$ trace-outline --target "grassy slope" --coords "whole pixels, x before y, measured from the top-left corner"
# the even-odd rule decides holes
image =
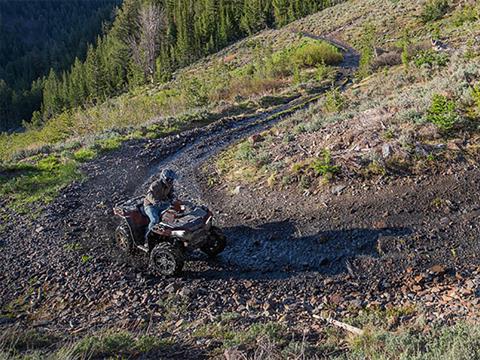
[[[217,162],[217,175],[228,180],[234,188],[238,182],[264,182],[270,185],[297,185],[318,191],[318,185],[334,177],[358,178],[423,172],[452,165],[460,158],[464,161],[477,163],[479,154],[478,141],[480,135],[478,131],[480,64],[478,45],[471,42],[472,37],[480,33],[479,20],[460,23],[465,17],[465,7],[453,7],[443,19],[423,26],[418,17],[423,8],[423,2],[400,1],[396,2],[382,2],[375,11],[375,1],[353,1],[343,5],[351,7],[349,14],[339,12],[340,36],[362,46],[361,30],[372,26],[375,31],[375,45],[386,50],[386,54],[372,60],[373,64],[386,64],[344,93],[333,91],[308,109],[298,113],[264,134],[265,141],[253,145],[247,142],[240,144],[226,152]],[[451,50],[444,53],[432,52],[429,40],[431,29],[440,29],[440,36]],[[300,21],[302,29],[311,29],[316,21],[327,29],[334,30],[322,13]],[[402,50],[398,44],[404,35],[405,25],[409,29],[407,51],[409,59],[408,67],[401,64]]]

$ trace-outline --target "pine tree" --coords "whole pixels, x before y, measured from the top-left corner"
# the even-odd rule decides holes
[[[272,4],[274,11],[275,24],[278,27],[284,26],[288,21],[288,0],[272,0]]]
[[[241,27],[246,33],[250,35],[255,33],[266,27],[266,17],[263,11],[262,0],[245,0],[244,3],[241,21]]]
[[[107,92],[107,86],[104,71],[103,71],[101,62],[93,46],[89,46],[87,54],[86,65],[86,86],[88,91],[89,99],[96,103],[105,99]]]

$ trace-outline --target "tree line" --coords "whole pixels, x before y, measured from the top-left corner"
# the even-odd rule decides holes
[[[341,0],[124,0],[117,12],[113,23],[105,35],[97,37],[95,43],[88,46],[84,62],[77,56],[70,69],[60,72],[52,68],[47,76],[36,84],[42,96],[41,108],[34,112],[32,119],[33,125],[40,125],[54,115],[66,110],[81,106],[90,106],[141,85],[165,82],[170,79],[175,70],[190,64],[199,58],[215,52],[233,42],[266,28],[280,27],[292,21],[325,8]]]
[[[31,118],[33,111],[39,109],[43,95],[43,76],[47,75],[50,69],[60,72],[69,68],[76,57],[84,62],[88,44],[93,42],[102,29],[103,23],[113,21],[113,10],[115,6],[121,4],[120,0],[92,0],[88,1],[78,0],[61,1],[33,0],[18,1],[14,0],[0,0],[0,130],[17,127],[22,120]]]

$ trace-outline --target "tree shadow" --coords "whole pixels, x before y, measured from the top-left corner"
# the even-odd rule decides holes
[[[396,237],[409,236],[413,230],[406,228],[385,228],[379,229],[357,228],[331,230],[312,233],[303,232],[292,221],[283,221],[265,224],[258,227],[239,226],[223,229],[228,238],[228,245],[224,252],[215,260],[211,261],[212,269],[204,272],[186,272],[187,277],[200,278],[283,278],[289,277],[300,272],[318,272],[331,275],[339,274],[347,271],[347,261],[362,256],[378,257],[377,243],[381,236]]]

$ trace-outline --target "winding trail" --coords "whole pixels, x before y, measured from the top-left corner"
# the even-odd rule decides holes
[[[135,140],[124,144],[121,149],[98,158],[84,165],[82,169],[87,179],[72,184],[35,219],[18,218],[8,224],[1,236],[0,271],[0,325],[18,324],[27,327],[31,325],[80,333],[100,327],[118,325],[135,328],[159,308],[158,301],[168,295],[164,290],[173,279],[152,279],[135,265],[142,259],[124,258],[112,243],[112,234],[117,221],[112,214],[113,205],[126,198],[142,193],[161,168],[166,166],[176,169],[180,176],[178,191],[181,195],[203,203],[203,191],[196,177],[198,167],[219,152],[236,142],[271,126],[284,117],[306,107],[317,100],[331,86],[326,86],[306,95],[293,98],[287,103],[251,116],[224,118],[202,128],[197,128],[158,140]],[[242,275],[236,284],[226,285],[225,280],[245,269],[232,268],[225,273],[225,263],[207,263],[206,259],[194,257],[185,277],[175,280],[179,285],[196,289],[207,286],[209,294],[197,295],[191,305],[193,313],[208,301],[211,313],[222,312],[222,306],[215,306],[216,300],[208,300],[209,296],[224,298],[224,290],[242,286]],[[360,58],[352,48],[343,48],[345,57],[334,85],[342,88],[347,87]],[[211,280],[205,285],[205,278]]]

